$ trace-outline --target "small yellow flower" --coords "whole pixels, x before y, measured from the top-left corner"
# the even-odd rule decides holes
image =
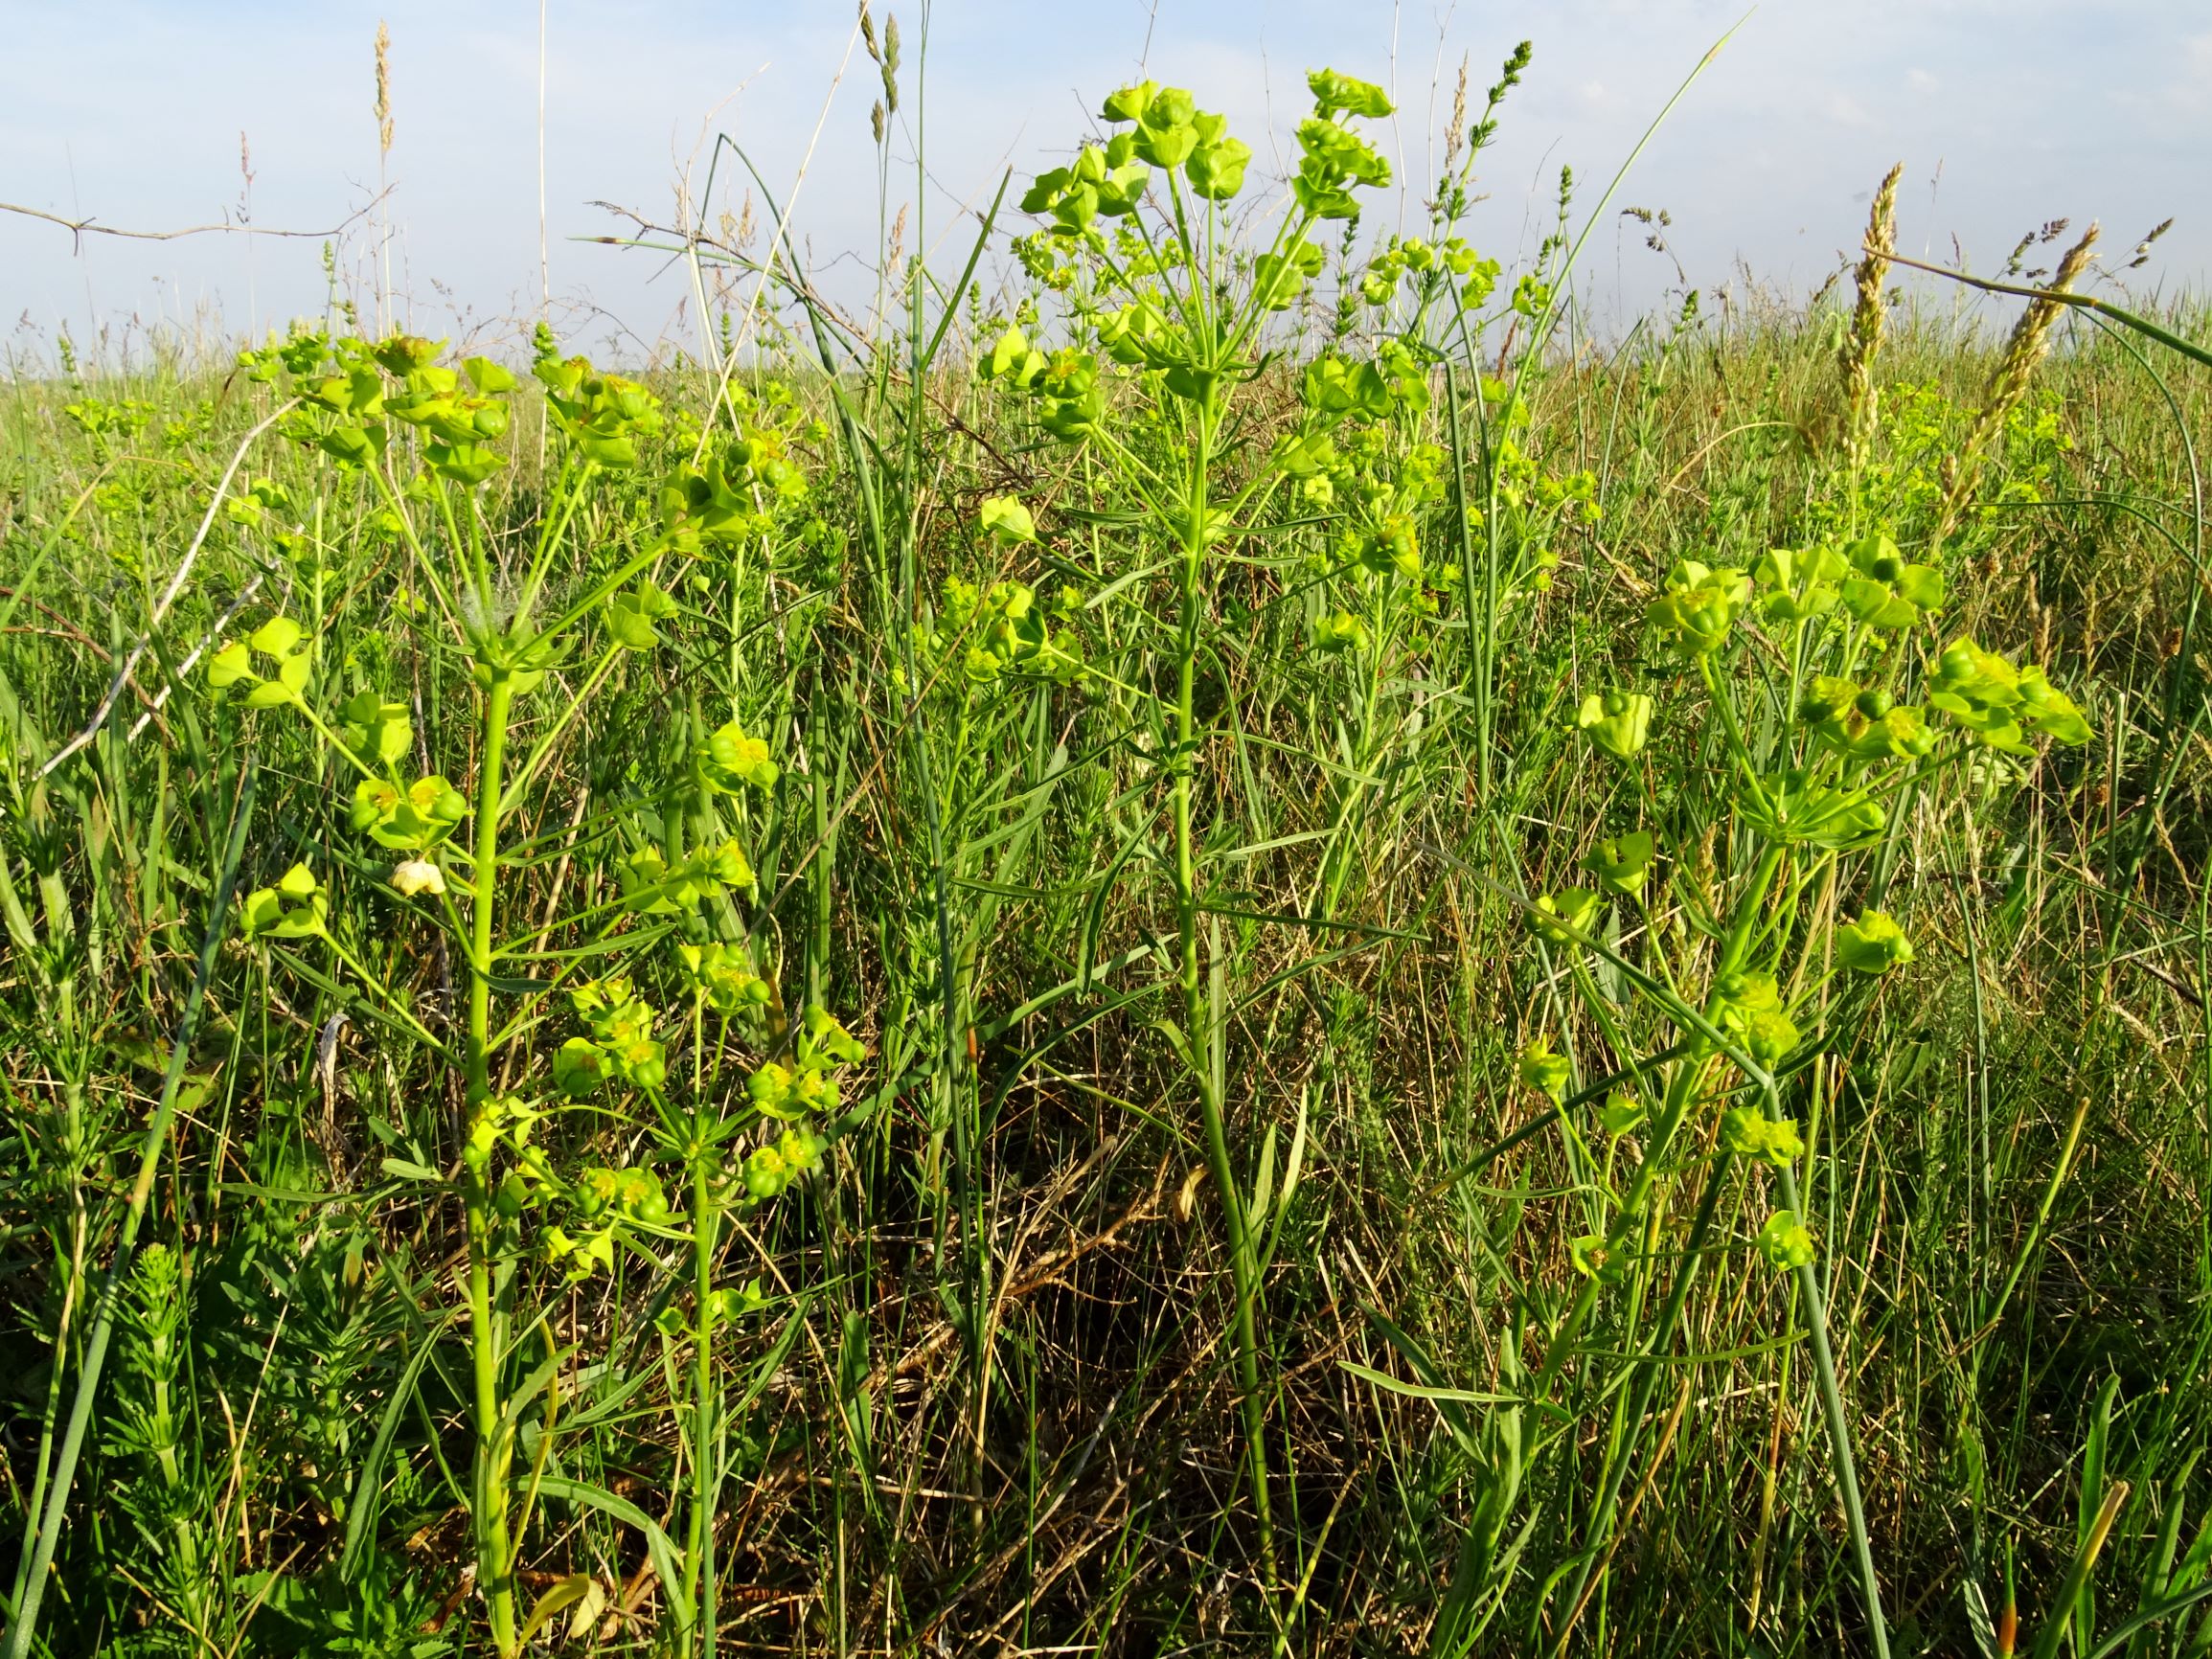
[[[445,894],[445,886],[442,870],[436,863],[422,859],[410,859],[399,864],[394,869],[390,877],[391,884],[402,897],[412,898],[425,892],[435,895]]]

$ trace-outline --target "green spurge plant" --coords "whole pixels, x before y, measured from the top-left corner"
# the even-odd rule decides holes
[[[1552,1577],[1568,1589],[1551,1648],[1564,1652],[1608,1547],[1618,1498],[1660,1369],[1655,1348],[1672,1337],[1705,1255],[1724,1241],[1721,1204],[1731,1168],[1745,1171],[1745,1208],[1767,1204],[1748,1239],[1754,1259],[1793,1278],[1862,1588],[1869,1648],[1886,1653],[1887,1634],[1828,1328],[1829,1284],[1806,1196],[1814,1174],[1815,1123],[1833,1097],[1833,1054],[1862,1017],[1875,986],[1916,954],[1904,926],[1878,905],[1881,858],[1920,786],[1991,750],[2025,755],[2038,738],[2071,745],[2090,736],[2082,712],[2037,669],[1934,632],[1945,583],[1879,533],[1846,544],[1773,550],[1749,571],[1677,560],[1648,608],[1653,691],[1591,693],[1573,720],[1600,763],[1623,768],[1609,822],[1581,862],[1599,884],[1538,894],[1525,909],[1536,945],[1562,973],[1592,1034],[1580,1067],[1539,1037],[1521,1056],[1521,1079],[1550,1102],[1574,1149],[1586,1145],[1573,1110],[1606,1086],[1577,1089],[1577,1070],[1628,1077],[1652,1108],[1611,1089],[1593,1127],[1634,1160],[1617,1182],[1611,1151],[1602,1167],[1582,1164],[1588,1227],[1566,1245],[1582,1287],[1545,1342],[1533,1391],[1609,1403],[1599,1484],[1581,1543]],[[1686,742],[1699,693],[1709,711],[1701,737],[1715,773],[1710,804],[1662,803],[1639,756],[1654,725]],[[1481,1629],[1495,1567],[1496,1523],[1470,1534],[1436,1639],[1437,1652],[1467,1652]],[[1626,1327],[1627,1386],[1570,1388],[1569,1367],[1608,1307]],[[1703,1189],[1680,1248],[1664,1246],[1657,1231],[1682,1181]],[[1666,1291],[1654,1323],[1642,1311]]]
[[[1248,149],[1181,90],[1145,82],[1112,94],[1100,111],[1114,134],[1037,179],[1021,205],[1047,222],[1015,246],[1038,291],[984,352],[979,369],[1051,438],[1078,448],[1086,518],[1130,536],[1133,572],[1081,602],[1128,651],[1127,668],[1095,652],[1080,666],[1092,699],[1135,732],[1164,777],[1174,837],[1158,857],[1174,906],[1176,1015],[1155,1022],[1191,1082],[1209,1172],[1221,1208],[1247,1477],[1264,1576],[1276,1572],[1261,1366],[1263,1278],[1298,1176],[1298,1151],[1275,1182],[1276,1130],[1266,1129],[1246,1183],[1228,1125],[1227,961],[1203,962],[1200,916],[1238,907],[1225,888],[1244,852],[1206,780],[1207,754],[1243,720],[1235,707],[1206,709],[1200,682],[1225,676],[1246,610],[1244,574],[1265,573],[1284,590],[1266,609],[1300,618],[1316,694],[1338,702],[1334,751],[1315,756],[1325,807],[1318,863],[1289,921],[1332,928],[1361,866],[1362,834],[1439,688],[1424,683],[1442,630],[1468,628],[1470,553],[1456,397],[1441,408],[1434,384],[1448,350],[1471,353],[1500,270],[1460,235],[1474,158],[1494,133],[1495,109],[1527,59],[1516,52],[1475,130],[1455,137],[1425,238],[1394,238],[1340,292],[1330,344],[1297,368],[1288,419],[1276,419],[1254,387],[1319,291],[1331,226],[1349,254],[1364,192],[1389,183],[1391,168],[1357,125],[1391,112],[1382,89],[1328,69],[1308,76],[1313,109],[1297,126],[1298,167],[1271,216],[1228,208],[1244,189]],[[1592,476],[1551,477],[1510,438],[1530,417],[1511,386],[1484,377],[1479,391],[1496,431],[1498,555],[1485,561],[1479,619],[1494,649],[1499,615],[1524,615],[1561,562],[1552,538],[1579,517],[1595,518]],[[1075,678],[1074,656],[1034,628],[1026,644],[1009,626],[1027,595],[1000,587],[968,661],[980,673],[1015,658]],[[985,523],[1003,543],[1029,540],[1034,517],[985,507]],[[979,612],[970,589],[952,588],[940,611],[966,624]],[[1060,313],[1060,344],[1037,339],[1038,304]],[[1355,341],[1363,306],[1373,328]],[[1152,844],[1140,824],[1129,849]]]
[[[1247,1483],[1265,1575],[1275,1576],[1260,1327],[1268,1213],[1288,1194],[1271,1191],[1271,1134],[1250,1188],[1230,1142],[1223,1011],[1201,951],[1201,917],[1214,906],[1207,865],[1230,850],[1201,817],[1199,676],[1221,650],[1218,595],[1242,548],[1299,515],[1336,525],[1330,560],[1301,585],[1321,602],[1311,626],[1315,649],[1359,654],[1370,687],[1458,580],[1458,566],[1424,559],[1419,516],[1441,491],[1442,452],[1425,447],[1399,464],[1387,440],[1400,414],[1428,405],[1425,361],[1396,337],[1368,358],[1332,352],[1305,369],[1295,427],[1260,448],[1241,395],[1269,349],[1277,320],[1296,307],[1328,261],[1317,231],[1357,219],[1361,193],[1389,183],[1391,167],[1355,124],[1386,116],[1392,107],[1381,88],[1326,69],[1308,76],[1313,108],[1296,130],[1299,159],[1279,210],[1263,221],[1230,208],[1244,191],[1251,149],[1184,90],[1145,81],[1109,95],[1100,112],[1113,134],[1037,179],[1021,205],[1046,222],[1017,251],[1064,315],[1065,342],[1048,350],[1016,322],[992,342],[981,375],[1025,403],[1046,436],[1079,446],[1112,511],[1137,513],[1141,562],[1166,575],[1166,616],[1139,612],[1140,648],[1165,667],[1158,684],[1141,657],[1126,675],[1093,665],[1096,693],[1142,731],[1163,779],[1173,836],[1160,858],[1174,908],[1174,1012],[1156,1021],[1189,1079],[1222,1224],[1233,1299],[1232,1341],[1245,1438]],[[1034,605],[1026,591],[953,589],[944,612],[975,638],[966,658],[971,673],[1074,660],[1049,634],[1021,629]],[[1358,784],[1345,784],[1333,851],[1314,898],[1324,915],[1342,891]],[[986,508],[986,521],[1001,537],[1027,538],[1031,515]],[[1454,246],[1435,268],[1486,282],[1473,257]],[[1321,602],[1323,584],[1347,582],[1350,604]],[[1372,693],[1364,747],[1378,740]]]
[[[775,550],[806,490],[781,428],[748,398],[738,434],[672,464],[653,495],[629,487],[667,422],[645,387],[542,346],[535,368],[556,441],[533,538],[513,553],[495,535],[481,490],[502,466],[514,375],[486,358],[446,369],[433,342],[399,336],[377,345],[300,335],[250,367],[286,379],[303,406],[285,432],[330,458],[321,514],[366,507],[391,527],[431,604],[419,646],[432,673],[452,663],[473,700],[473,750],[429,770],[408,704],[357,664],[348,695],[307,627],[280,614],[210,656],[208,687],[244,709],[301,716],[353,781],[347,818],[360,851],[333,850],[337,864],[388,885],[390,941],[360,940],[334,922],[325,880],[307,860],[242,900],[241,931],[309,978],[321,970],[294,951],[319,943],[349,974],[364,1014],[431,1049],[458,1073],[464,1120],[452,1176],[401,1161],[389,1168],[462,1206],[474,1451],[467,1494],[477,1584],[494,1650],[512,1656],[551,1608],[526,1618],[517,1591],[521,1543],[537,1501],[556,1496],[644,1522],[672,1613],[695,1651],[715,1647],[714,1511],[722,1476],[718,1333],[761,1301],[718,1283],[730,1216],[769,1201],[822,1164],[841,1103],[839,1077],[865,1060],[865,1048],[823,1007],[787,1012],[775,945],[748,912],[783,772],[766,741],[734,717],[677,745],[666,767],[594,801],[562,789],[559,746],[612,680],[666,644],[662,627],[701,620],[671,590],[738,595],[746,553]],[[664,1318],[665,1337],[691,1350],[682,1548],[619,1501],[557,1470],[558,1371],[569,1361],[528,1299],[534,1260],[573,1286],[634,1264],[658,1270],[662,1242],[688,1242],[691,1319]],[[466,966],[464,1007],[434,1021],[393,970],[434,938]],[[515,825],[571,823],[560,864],[584,874],[540,894],[524,885],[546,862],[547,838]],[[644,989],[650,977],[689,998],[689,1032],[669,1020]]]
[[[1479,255],[1470,167],[1502,91],[1451,102],[1425,216],[1359,183],[1380,170],[1336,137],[1283,131],[1285,216],[1335,209],[1217,391],[1186,751],[1175,740],[1196,408],[1165,376],[1197,358],[1185,309],[1244,314],[1277,236],[1270,145],[1248,159],[1172,100],[1070,151],[992,306],[1008,186],[950,238],[923,151],[929,9],[872,10],[884,198],[874,312],[756,173],[722,225],[712,176],[667,249],[694,281],[696,339],[618,376],[586,365],[294,333],[236,375],[160,351],[46,379],[21,331],[0,402],[0,1424],[19,1529],[6,1653],[492,1652],[491,1590],[520,1649],[1241,1652],[1871,1653],[1870,1555],[1896,1652],[2174,1655],[2207,1650],[2206,1402],[2203,662],[2191,492],[2202,377],[2145,375],[2092,309],[2016,404],[2021,373],[1889,284],[1895,194],[1878,197],[1858,309],[1680,306],[1590,339],[1568,190],[1511,272]],[[468,1087],[486,717],[502,653],[511,673],[481,1095]],[[1422,134],[1337,78],[1325,124],[1410,158]],[[1200,1012],[1185,997],[1174,806],[1186,765]],[[1250,1254],[1234,1258],[1206,1126],[1212,1104]],[[1835,1447],[1861,1460],[1862,1556]]]

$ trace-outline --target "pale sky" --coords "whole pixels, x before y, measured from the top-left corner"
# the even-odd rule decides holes
[[[1594,302],[1618,313],[1658,304],[1684,280],[1710,295],[1743,269],[1802,298],[1857,244],[1873,184],[1902,159],[1900,249],[1994,273],[2018,236],[2051,218],[2101,219],[2111,267],[2161,218],[2178,221],[2129,284],[2137,295],[2203,286],[2212,256],[2212,0],[1764,0],[1658,133],[1592,238],[1585,273]],[[321,230],[360,208],[379,188],[371,43],[380,16],[393,36],[392,264],[414,328],[436,335],[535,309],[538,286],[538,9],[519,2],[0,1],[0,200],[132,229],[167,229],[239,214],[240,132],[251,148],[254,223]],[[1323,63],[1394,88],[1401,113],[1380,139],[1419,200],[1465,53],[1476,102],[1516,39],[1531,38],[1536,57],[1484,163],[1469,239],[1512,266],[1548,228],[1559,166],[1575,168],[1585,214],[1670,92],[1743,11],[1739,0],[936,0],[923,88],[921,0],[876,1],[877,24],[896,11],[903,36],[902,102],[890,142],[903,190],[922,115],[932,186],[923,205],[936,260],[955,271],[974,227],[942,236],[1013,167],[1020,184],[1091,131],[1101,97],[1143,70],[1228,113],[1266,169],[1307,104],[1303,72]],[[838,293],[867,291],[855,261],[876,245],[875,69],[855,44],[849,0],[547,0],[545,143],[551,281],[573,337],[591,351],[675,338],[683,281],[654,257],[568,239],[620,229],[595,199],[668,215],[676,180],[718,130],[745,145],[767,182],[787,197],[812,146],[792,223]],[[212,316],[233,332],[323,307],[318,244],[230,237],[131,242],[0,214],[0,339],[21,353],[55,332]],[[1665,209],[1675,267],[1618,209]],[[737,210],[743,183],[725,161],[716,204]],[[1369,215],[1370,231],[1396,226],[1395,201]],[[348,261],[365,259],[369,227],[356,223]]]

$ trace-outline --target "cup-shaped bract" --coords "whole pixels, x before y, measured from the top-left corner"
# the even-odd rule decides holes
[[[1377,84],[1340,74],[1333,69],[1324,68],[1309,72],[1308,84],[1315,99],[1315,114],[1325,120],[1340,112],[1367,119],[1382,119],[1393,113],[1394,107],[1383,88]]]
[[[1792,1270],[1810,1265],[1815,1258],[1815,1248],[1811,1233],[1792,1211],[1777,1211],[1762,1228],[1753,1242],[1764,1261],[1777,1271]]]
[[[1653,628],[1695,655],[1712,654],[1726,641],[1738,611],[1750,596],[1750,580],[1742,570],[1709,567],[1698,560],[1677,560],[1666,576],[1663,594],[1648,607],[1648,619]]]
[[[1651,695],[1615,690],[1585,696],[1580,703],[1575,724],[1598,749],[1620,760],[1631,759],[1643,749],[1648,739],[1654,703]]]
[[[1578,886],[1571,886],[1556,892],[1540,895],[1535,899],[1531,924],[1540,938],[1555,944],[1575,944],[1586,938],[1596,921],[1603,900],[1600,895]]]
[[[1600,1125],[1607,1134],[1616,1137],[1630,1133],[1642,1125],[1648,1117],[1648,1111],[1642,1101],[1630,1091],[1616,1089],[1609,1093],[1599,1114]]]
[[[1584,1276],[1605,1284],[1617,1284],[1625,1275],[1627,1263],[1625,1253],[1609,1243],[1602,1234],[1587,1234],[1569,1239],[1569,1260],[1575,1270]]]
[[[1571,1066],[1566,1058],[1554,1053],[1547,1038],[1538,1037],[1524,1047],[1516,1058],[1516,1074],[1521,1081],[1557,1104],[1562,1102],[1566,1087],[1571,1076]]]
[[[1863,911],[1858,920],[1836,928],[1834,937],[1836,959],[1846,969],[1873,976],[1913,961],[1914,949],[1902,928],[1888,914],[1875,908]]]
[[[1638,830],[1599,840],[1582,861],[1582,867],[1592,874],[1600,886],[1625,898],[1641,890],[1656,853],[1656,841],[1650,831]]]

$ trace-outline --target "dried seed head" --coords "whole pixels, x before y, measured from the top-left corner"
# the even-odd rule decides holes
[[[2054,298],[2032,299],[2009,337],[1979,413],[1961,448],[1957,471],[1946,494],[1936,537],[1938,544],[1949,537],[1977,482],[1984,454],[2026,389],[2034,371],[2048,354],[2052,330],[2064,306]],[[2090,261],[2100,229],[2094,221],[2062,258],[2048,286],[2050,292],[2068,293]]]
[[[1451,170],[1465,137],[1469,78],[1469,59],[1464,56],[1458,72],[1451,112],[1446,134],[1446,170]]]
[[[1902,162],[1891,169],[1875,194],[1860,260],[1856,271],[1856,299],[1851,327],[1839,352],[1839,366],[1846,400],[1848,440],[1854,466],[1861,462],[1875,428],[1877,409],[1871,368],[1884,327],[1883,289],[1895,242],[1895,200],[1904,167]]]
[[[2175,221],[2172,217],[2168,217],[2148,233],[2136,245],[2127,269],[2137,269],[2148,261],[2153,244],[2170,230]]]
[[[2058,301],[2041,298],[2031,301],[2012,333],[1993,382],[1984,419],[1994,411],[1998,420],[2017,401],[2036,366],[2048,354],[2050,333],[2063,307]],[[2069,291],[2088,262],[2100,231],[2094,222],[2062,259],[2049,287],[2061,293]]]
[[[375,74],[376,97],[374,111],[378,126],[380,155],[388,155],[393,147],[394,131],[390,86],[390,70],[389,59],[391,39],[387,24],[380,19],[375,38]]]

